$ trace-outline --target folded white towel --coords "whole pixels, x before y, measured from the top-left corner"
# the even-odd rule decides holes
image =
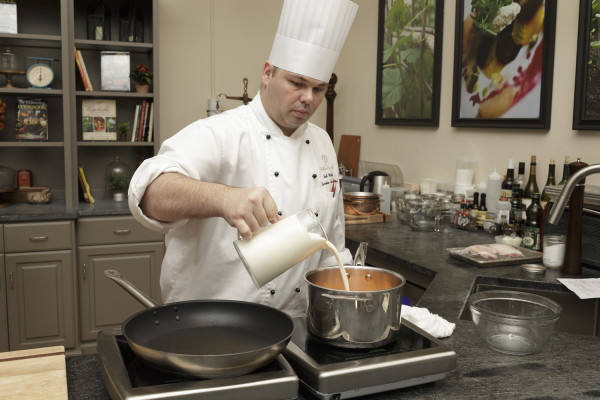
[[[402,305],[401,312],[401,317],[409,321],[433,336],[437,338],[443,338],[451,336],[455,328],[455,324],[448,321],[436,314],[431,313],[428,309],[419,307],[414,307]]]

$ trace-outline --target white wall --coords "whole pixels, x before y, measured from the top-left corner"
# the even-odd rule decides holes
[[[578,22],[578,1],[558,1],[551,124],[550,130],[461,128],[451,128],[454,45],[455,1],[445,0],[440,121],[439,128],[375,126],[376,65],[378,10],[378,0],[354,0],[360,8],[335,70],[337,77],[334,126],[336,148],[342,134],[362,135],[361,159],[399,165],[406,181],[416,182],[425,176],[453,183],[456,157],[467,156],[477,161],[476,181],[486,177],[496,167],[500,173],[505,172],[508,158],[528,163],[532,153],[538,156],[538,185],[542,188],[547,176],[547,166],[550,159],[555,159],[557,164],[557,179],[561,178],[563,157],[568,154],[573,162],[578,157],[590,164],[600,162],[600,131],[572,131],[572,122]],[[248,93],[252,98],[259,90],[261,66],[268,57],[278,21],[282,0],[159,0],[161,95],[161,132],[163,140],[194,120],[205,117],[208,99],[222,93],[232,96],[241,96],[243,92],[242,78],[249,78]],[[324,103],[312,121],[325,128],[325,107]],[[240,105],[240,101],[228,100],[223,103],[226,109]],[[600,177],[595,176],[587,181],[598,185]]]

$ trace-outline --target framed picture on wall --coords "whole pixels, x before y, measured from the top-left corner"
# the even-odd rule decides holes
[[[520,4],[511,0],[490,1],[478,0],[457,0],[456,9],[455,50],[452,119],[452,126],[459,127],[520,128],[549,129],[550,120],[556,15],[556,0],[529,0]]]
[[[580,0],[580,7],[577,56],[573,122],[573,129],[580,130],[600,130],[600,0]]]
[[[379,0],[378,48],[377,55],[376,116],[375,121],[377,125],[439,126],[439,115],[442,45],[444,0]]]

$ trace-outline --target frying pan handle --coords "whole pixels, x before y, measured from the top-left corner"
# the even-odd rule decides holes
[[[120,272],[116,270],[109,269],[104,271],[106,276],[114,281],[127,291],[130,295],[140,302],[143,305],[148,308],[152,308],[158,306],[155,301],[136,287],[128,280],[122,276]]]

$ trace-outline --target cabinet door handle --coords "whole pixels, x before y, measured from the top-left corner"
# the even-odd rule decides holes
[[[11,289],[15,288],[14,287],[14,279],[12,270],[9,274],[9,280]]]
[[[86,280],[87,275],[86,264],[84,263],[82,267],[82,279],[85,280]]]
[[[33,242],[40,242],[48,240],[48,236],[32,236],[28,238],[30,239],[29,240]]]
[[[128,229],[115,229],[117,230],[113,230],[113,233],[117,235],[125,235],[130,233],[131,231]]]

